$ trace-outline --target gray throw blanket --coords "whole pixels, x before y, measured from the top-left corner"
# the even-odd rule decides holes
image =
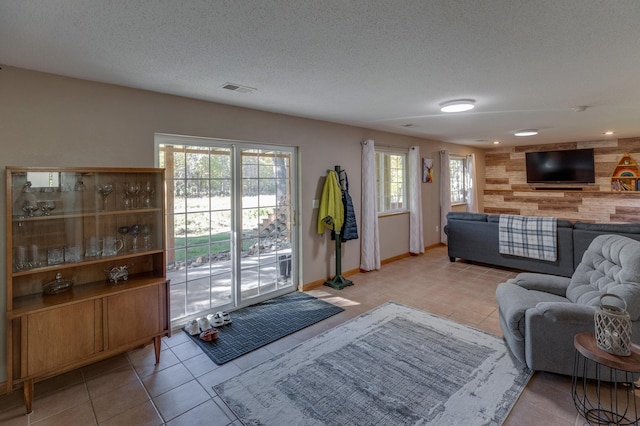
[[[557,219],[554,217],[531,217],[515,215],[500,215],[499,226],[499,253],[504,254],[550,261],[557,261]]]

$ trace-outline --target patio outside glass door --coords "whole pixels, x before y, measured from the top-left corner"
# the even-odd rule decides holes
[[[295,290],[298,284],[297,271],[295,209],[295,148],[270,146],[167,135],[156,135],[159,166],[166,168],[167,202],[167,275],[171,282],[171,321],[180,324],[191,318],[219,310],[226,310],[259,302]]]

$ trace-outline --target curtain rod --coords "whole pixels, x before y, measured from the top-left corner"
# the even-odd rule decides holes
[[[375,146],[380,148],[399,149],[414,149],[414,146],[409,147],[399,146],[384,145],[376,144]],[[362,142],[361,140],[361,145],[367,145],[368,141],[369,140],[363,140]]]

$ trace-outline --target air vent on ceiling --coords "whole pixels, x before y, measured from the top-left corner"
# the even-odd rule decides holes
[[[251,93],[257,90],[258,89],[250,87],[228,82],[221,86],[221,88],[232,91],[240,93]]]

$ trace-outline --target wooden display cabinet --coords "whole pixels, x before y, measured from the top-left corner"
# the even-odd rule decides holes
[[[31,412],[34,382],[119,354],[153,341],[158,363],[162,337],[170,335],[169,304],[169,283],[166,277],[164,190],[164,169],[80,168],[28,168],[8,167],[6,171],[7,245],[7,383],[9,393],[22,384],[27,412]]]

